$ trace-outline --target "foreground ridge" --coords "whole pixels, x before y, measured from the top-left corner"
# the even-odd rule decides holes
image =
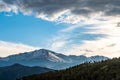
[[[120,58],[113,58],[115,59],[111,59],[104,61],[91,63],[89,62],[79,65],[78,65],[74,67],[63,70],[51,72],[46,73],[38,75],[34,75],[26,77],[24,77],[20,79],[17,80],[120,80]]]
[[[36,66],[32,67],[27,66],[16,63],[17,64],[9,65],[11,66],[0,67],[0,80],[16,80],[16,78],[19,78],[30,75],[35,74],[45,73],[46,72],[53,71],[53,69],[49,69],[44,67],[40,67]]]

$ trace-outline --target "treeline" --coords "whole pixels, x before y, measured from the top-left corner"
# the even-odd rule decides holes
[[[79,65],[78,65],[74,67],[69,68],[65,70],[56,71],[52,72],[44,73],[45,74],[34,75],[26,77],[24,77],[20,79],[17,80],[120,80],[120,58],[113,58],[115,59],[110,59],[105,61],[90,63],[89,62]]]

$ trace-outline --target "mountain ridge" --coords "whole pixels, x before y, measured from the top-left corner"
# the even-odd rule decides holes
[[[79,64],[89,61],[91,62],[105,60],[109,58],[102,56],[87,57],[83,55],[78,56],[74,55],[66,55],[58,53],[55,52],[50,50],[44,49],[38,49],[40,50],[30,51],[32,52],[27,52],[19,54],[8,56],[9,57],[0,58],[0,66],[5,66],[17,63],[28,66],[38,66],[45,67],[53,69],[64,69],[69,67],[74,66],[78,64]]]
[[[26,76],[34,74],[38,74],[43,73],[50,71],[53,71],[53,69],[46,68],[42,67],[34,66],[36,67],[31,67],[23,65],[17,63],[9,66],[1,67],[0,68],[0,80],[16,80],[16,78],[20,78]]]

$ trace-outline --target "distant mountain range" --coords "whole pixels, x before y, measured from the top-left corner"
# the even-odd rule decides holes
[[[27,52],[9,56],[8,57],[0,58],[0,64],[1,68],[3,66],[7,66],[17,63],[28,66],[38,66],[45,67],[53,69],[63,69],[73,66],[86,62],[88,62],[99,61],[108,59],[107,57],[101,56],[97,56],[87,57],[83,55],[78,56],[72,55],[67,56],[67,55],[62,54],[58,53],[48,50],[44,49],[39,49],[41,50],[36,50],[31,52]]]
[[[19,64],[15,64],[13,65],[4,67],[0,67],[0,80],[16,80],[16,78],[20,78],[26,76],[34,74],[38,74],[50,71],[54,71],[51,69],[40,67],[32,67],[24,66]]]

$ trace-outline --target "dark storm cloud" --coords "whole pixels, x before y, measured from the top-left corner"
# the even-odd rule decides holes
[[[85,17],[86,16],[90,16],[88,15],[95,13],[93,14],[101,13],[105,16],[119,16],[120,14],[120,0],[3,0],[4,3],[5,1],[5,3],[10,5],[14,5],[18,7],[18,9],[23,11],[24,14],[25,10],[27,13],[27,11],[31,11],[32,13],[37,14],[43,13],[49,16],[53,15],[59,12],[61,12],[65,10],[69,10],[72,14],[75,14],[80,15]]]
[[[91,9],[93,13],[102,12],[104,15],[109,16],[109,15],[113,16],[120,15],[120,0],[89,0],[85,1],[87,2],[85,6],[83,7],[86,7],[90,9],[90,11]]]

